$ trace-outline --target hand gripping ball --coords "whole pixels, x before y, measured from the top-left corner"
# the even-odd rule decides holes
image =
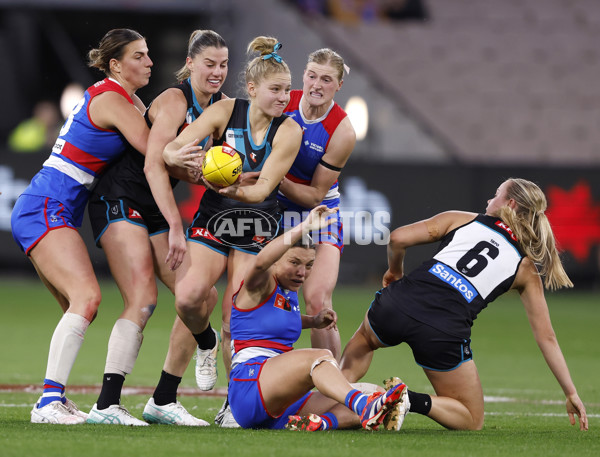
[[[242,159],[238,152],[233,148],[225,144],[221,146],[214,146],[207,151],[204,157],[202,168],[204,178],[213,185],[217,187],[225,187],[235,183],[242,171]]]

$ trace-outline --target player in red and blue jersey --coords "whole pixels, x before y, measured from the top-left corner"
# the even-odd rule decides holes
[[[50,157],[15,204],[11,219],[13,236],[23,251],[29,256],[41,279],[59,303],[64,313],[52,336],[42,397],[31,411],[31,422],[38,423],[75,424],[84,422],[87,416],[76,408],[64,395],[66,383],[88,326],[95,316],[100,302],[100,289],[85,244],[75,228],[80,226],[91,188],[98,177],[112,161],[121,156],[127,142],[140,151],[145,153],[149,131],[141,112],[145,108],[134,92],[148,84],[152,65],[145,39],[137,32],[127,29],[113,29],[104,36],[97,48],[89,52],[89,65],[102,71],[108,77],[87,89],[83,98],[74,108],[61,130]]]
[[[327,429],[363,427],[376,430],[401,399],[405,386],[401,383],[384,393],[374,385],[375,392],[370,395],[356,389],[344,378],[334,357],[328,349],[292,349],[303,328],[323,328],[334,327],[337,319],[334,310],[327,308],[312,316],[300,314],[297,292],[308,277],[315,260],[314,245],[307,233],[327,227],[331,222],[329,218],[337,209],[320,205],[311,211],[304,221],[268,244],[249,265],[239,292],[235,295],[231,318],[231,332],[234,351],[228,393],[231,411],[238,424],[243,428],[298,429],[313,431]],[[311,392],[314,386],[319,392]]]
[[[298,224],[314,206],[323,204],[331,208],[339,206],[340,198],[338,187],[338,178],[354,147],[356,136],[347,114],[333,99],[342,86],[345,67],[343,59],[335,52],[326,48],[311,52],[303,77],[303,91],[293,90],[285,112],[303,128],[303,138],[299,153],[279,189],[278,199],[286,207],[284,215],[284,228]],[[338,277],[340,257],[343,249],[343,232],[341,219],[336,212],[334,223],[314,236],[317,247],[314,273],[302,289],[307,313],[315,314],[324,308],[333,308],[332,295]],[[312,346],[316,348],[329,348],[338,360],[341,354],[340,337],[336,328],[328,329],[312,329],[311,334]]]

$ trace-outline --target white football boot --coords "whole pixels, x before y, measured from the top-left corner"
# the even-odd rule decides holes
[[[78,416],[86,420],[88,416],[88,414],[80,410],[76,404],[72,401],[70,399],[66,398],[66,403],[64,403],[65,406],[71,414]]]
[[[136,418],[132,415],[129,412],[126,408],[121,405],[112,405],[105,409],[99,410],[95,404],[90,412],[86,421],[89,424],[111,424],[118,425],[141,426],[148,426],[149,424]]]
[[[217,356],[220,343],[220,336],[218,332],[213,329],[216,337],[216,341],[215,345],[212,349],[202,350],[197,347],[195,357],[196,361],[195,366],[195,372],[196,382],[201,391],[208,391],[214,388],[217,380]]]
[[[67,425],[85,424],[85,420],[84,418],[72,413],[61,401],[54,401],[41,408],[38,408],[39,400],[31,411],[31,423],[43,423]]]
[[[156,405],[154,399],[151,397],[144,408],[143,417],[148,423],[187,426],[209,426],[210,424],[206,421],[195,417],[187,411],[183,405],[178,401],[165,405]]]

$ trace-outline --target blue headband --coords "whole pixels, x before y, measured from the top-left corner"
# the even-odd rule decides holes
[[[267,60],[271,58],[272,58],[279,63],[283,62],[282,61],[282,57],[277,54],[277,50],[278,50],[282,47],[281,43],[276,43],[272,52],[262,57],[262,60]]]

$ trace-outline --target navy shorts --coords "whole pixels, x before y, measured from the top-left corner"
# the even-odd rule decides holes
[[[11,216],[11,228],[13,237],[20,248],[28,255],[31,249],[37,245],[42,238],[52,230],[60,228],[65,228],[76,229],[77,226],[71,213],[61,202],[48,197],[22,194],[17,200],[14,206]]]
[[[268,357],[256,357],[238,365],[231,371],[228,392],[228,399],[231,411],[236,421],[243,428],[283,429],[288,421],[288,416],[297,415],[313,392],[308,392],[289,406],[280,416],[276,417],[269,414],[264,405],[261,392],[259,379],[261,370]]]
[[[110,199],[94,195],[90,201],[88,207],[88,212],[95,241],[98,246],[101,237],[111,223],[121,221],[126,221],[133,224],[141,226],[147,229],[149,236],[166,232],[170,229],[167,221],[157,207],[150,209],[145,209],[128,199]]]
[[[395,346],[405,342],[410,346],[415,362],[424,368],[437,371],[450,371],[459,367],[462,363],[472,359],[471,342],[470,338],[462,338],[448,334],[426,324],[420,322],[400,311],[384,304],[376,299],[372,304],[367,315],[371,328],[381,343],[387,346]]]

